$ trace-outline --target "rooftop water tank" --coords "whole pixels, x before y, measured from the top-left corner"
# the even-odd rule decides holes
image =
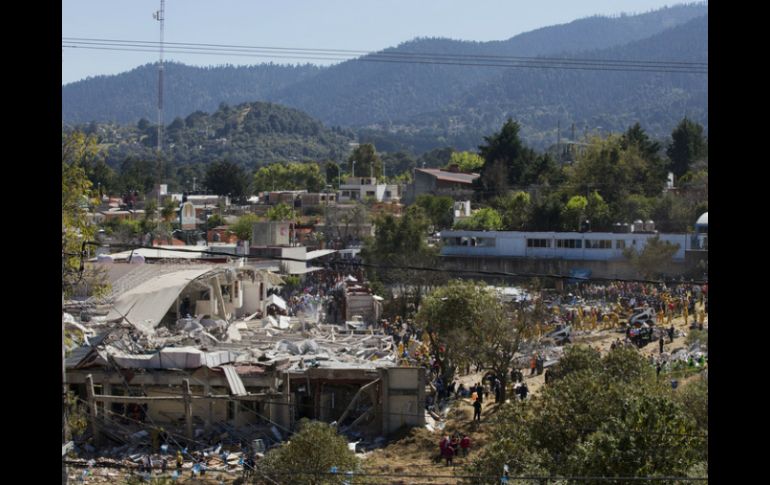
[[[655,227],[654,222],[653,220],[647,220],[644,224],[644,230],[648,232],[653,232],[655,231]]]

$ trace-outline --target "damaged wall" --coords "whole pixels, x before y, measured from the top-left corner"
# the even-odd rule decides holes
[[[426,377],[424,368],[401,368],[380,369],[380,377],[383,381],[382,392],[382,408],[383,422],[382,433],[386,435],[393,432],[402,426],[425,426],[425,395]]]

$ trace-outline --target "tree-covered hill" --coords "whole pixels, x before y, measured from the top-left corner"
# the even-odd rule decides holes
[[[207,163],[216,160],[226,160],[239,164],[252,167],[276,161],[342,159],[347,155],[348,143],[352,141],[352,133],[337,129],[331,130],[323,126],[320,122],[297,110],[270,103],[255,102],[230,106],[224,103],[213,114],[197,111],[184,118],[178,117],[164,128],[164,158],[179,164]],[[96,134],[100,142],[108,148],[107,162],[114,166],[129,157],[153,159],[157,142],[157,126],[143,118],[135,125],[98,124],[94,123],[76,126],[88,133]]]

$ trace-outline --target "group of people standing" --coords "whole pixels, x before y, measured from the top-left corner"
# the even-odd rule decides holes
[[[467,456],[470,450],[471,444],[470,436],[464,435],[461,439],[459,434],[455,433],[450,439],[449,435],[444,436],[439,443],[440,454],[446,461],[447,466],[453,465],[453,458],[461,453],[463,456]]]

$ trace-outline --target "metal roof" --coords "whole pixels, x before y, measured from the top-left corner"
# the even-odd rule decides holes
[[[419,168],[415,170],[432,176],[439,180],[467,184],[471,184],[474,180],[480,176],[478,173],[464,173],[452,172],[436,169]]]
[[[114,320],[123,317],[131,324],[147,333],[153,333],[155,328],[174,303],[184,289],[190,282],[212,270],[211,266],[202,268],[182,270],[158,276],[149,280],[122,294],[115,302],[107,320]]]
[[[307,252],[305,258],[307,260],[309,260],[317,258],[331,254],[337,252],[336,250],[328,249],[321,249],[323,250],[318,250]]]
[[[224,370],[224,372],[229,386],[232,394],[238,396],[242,396],[247,395],[244,384],[235,369],[232,365],[224,365],[220,367]]]

